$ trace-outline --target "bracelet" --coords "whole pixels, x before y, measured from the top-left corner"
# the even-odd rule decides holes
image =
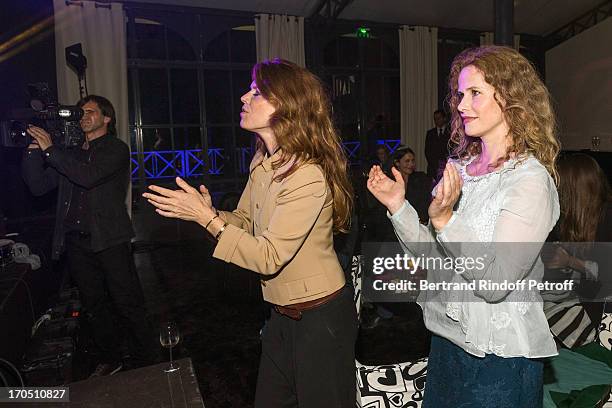
[[[208,230],[208,226],[212,223],[212,221],[219,217],[220,216],[216,215],[212,218],[211,219],[207,224],[206,223],[205,229]]]
[[[219,241],[219,238],[226,228],[228,224],[226,223],[224,223],[224,224],[216,235],[215,238],[215,240]]]

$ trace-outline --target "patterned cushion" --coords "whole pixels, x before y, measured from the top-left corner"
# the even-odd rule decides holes
[[[357,407],[366,408],[419,408],[423,399],[427,364],[427,357],[416,361],[390,365],[372,366],[364,366],[356,360],[357,392]],[[353,256],[351,269],[353,285],[355,289],[355,302],[358,316],[360,312],[362,269],[363,263],[361,255]]]
[[[356,362],[357,366],[357,406],[363,408],[416,408],[420,407],[423,399],[427,367],[427,357],[416,361],[390,365],[372,366],[364,366]]]
[[[612,350],[612,312],[608,313],[604,312],[602,320],[598,330],[598,335],[596,341],[601,345],[609,350]]]
[[[604,312],[601,324],[600,323],[598,334],[596,341],[601,345],[609,350],[612,350],[612,312]],[[608,402],[602,408],[612,408],[612,390],[608,398]]]
[[[362,255],[355,255],[352,257],[351,268],[351,272],[353,287],[355,292],[354,295],[354,300],[356,306],[358,321],[360,316],[361,296],[362,272],[362,266],[363,264]]]

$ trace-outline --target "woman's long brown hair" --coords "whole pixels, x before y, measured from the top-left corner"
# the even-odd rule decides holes
[[[290,175],[303,163],[311,163],[320,166],[324,174],[333,198],[333,221],[334,231],[346,232],[349,228],[353,203],[353,189],[348,176],[347,158],[331,118],[331,104],[320,80],[307,70],[281,58],[257,63],[253,68],[252,77],[261,93],[276,109],[270,120],[270,124],[279,146],[283,152],[283,156],[279,162],[273,164],[277,169],[294,159],[288,170],[276,177],[281,179]],[[258,149],[263,151],[266,147],[258,140]]]
[[[561,241],[574,242],[593,242],[596,238],[597,229],[606,208],[606,204],[610,197],[610,188],[606,176],[596,161],[591,156],[581,153],[561,156],[558,162],[558,169],[560,181],[558,190],[559,194],[561,214],[559,221],[559,233]]]

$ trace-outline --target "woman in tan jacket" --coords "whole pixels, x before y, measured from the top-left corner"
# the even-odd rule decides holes
[[[352,189],[347,176],[347,162],[341,143],[330,118],[330,104],[319,79],[307,70],[287,61],[276,59],[259,63],[253,68],[251,89],[242,96],[241,127],[257,134],[257,149],[250,167],[250,175],[236,210],[228,212],[214,210],[207,188],[200,186],[199,192],[177,177],[178,190],[174,191],[155,186],[150,187],[154,193],[143,194],[162,216],[197,222],[218,241],[213,256],[260,274],[264,299],[273,305],[273,311],[262,335],[262,353],[259,370],[255,406],[268,408],[285,407],[315,408],[326,407],[355,407],[355,379],[354,346],[357,330],[357,320],[351,289],[346,286],[345,277],[333,248],[333,231],[347,231],[353,200]]]

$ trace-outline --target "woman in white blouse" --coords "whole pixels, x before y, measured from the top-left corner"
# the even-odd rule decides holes
[[[424,408],[466,407],[529,408],[542,406],[542,363],[537,359],[557,354],[555,344],[549,331],[537,285],[542,280],[543,268],[538,252],[559,217],[555,162],[560,147],[555,136],[555,121],[548,92],[532,65],[514,49],[496,46],[485,46],[465,50],[454,59],[449,77],[452,139],[458,145],[455,151],[457,160],[449,160],[444,171],[443,178],[433,191],[434,197],[428,211],[431,220],[428,226],[421,225],[415,210],[404,198],[404,184],[398,171],[393,171],[396,181],[390,180],[377,165],[369,173],[368,188],[387,209],[400,243],[409,255],[451,259],[458,265],[460,261],[469,266],[449,270],[428,268],[427,281],[463,284],[463,290],[449,290],[449,286],[438,286],[439,290],[422,290],[419,299],[427,328],[433,332],[424,401]],[[471,258],[473,264],[464,263]]]

